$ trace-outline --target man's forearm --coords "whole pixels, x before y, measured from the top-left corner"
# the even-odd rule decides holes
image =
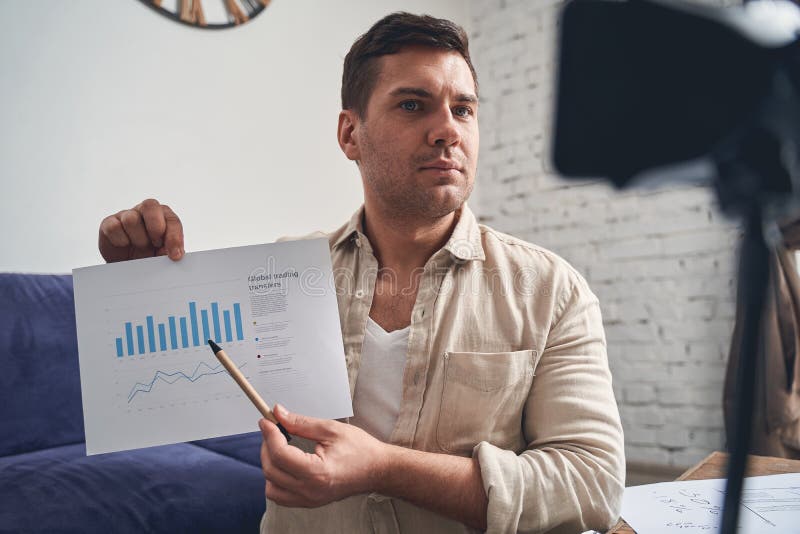
[[[261,449],[262,468],[267,481],[266,496],[278,504],[291,507],[316,507],[357,494],[375,492],[398,498],[476,528],[486,529],[488,499],[484,493],[482,477],[477,459],[418,451],[384,443],[357,427],[339,422],[319,419],[287,412],[281,405],[275,405],[274,414],[289,433],[317,442],[314,452],[308,453],[288,444],[276,425],[262,418],[259,423],[264,438]]]
[[[488,500],[484,492],[480,469],[477,459],[419,451],[391,445],[386,445],[386,462],[381,474],[376,481],[376,491],[385,495],[400,498],[419,506],[457,520],[468,525],[482,530],[486,528]]]

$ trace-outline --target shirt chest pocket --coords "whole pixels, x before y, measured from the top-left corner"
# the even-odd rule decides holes
[[[501,448],[519,451],[526,447],[522,434],[522,413],[531,386],[536,350],[519,351],[494,353],[448,352],[443,355],[443,379],[441,399],[436,435],[439,447],[445,452],[470,456],[475,445],[482,441],[487,441]]]

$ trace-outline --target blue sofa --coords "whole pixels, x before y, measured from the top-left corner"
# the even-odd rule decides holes
[[[0,274],[0,532],[46,532],[105,533],[256,532],[265,507],[264,481],[259,462],[260,434],[256,433],[87,457],[85,451],[72,285],[71,276],[11,274]]]

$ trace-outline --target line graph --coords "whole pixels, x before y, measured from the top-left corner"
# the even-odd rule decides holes
[[[173,384],[181,380],[186,380],[192,384],[204,376],[210,376],[220,374],[227,373],[221,363],[211,367],[203,361],[197,365],[192,373],[188,375],[182,371],[176,371],[169,373],[158,369],[154,374],[152,379],[149,383],[137,382],[130,391],[127,402],[130,404],[138,393],[146,394],[151,392],[159,380],[169,385]],[[238,366],[240,370],[246,366],[246,362]],[[206,369],[201,371],[204,367]]]

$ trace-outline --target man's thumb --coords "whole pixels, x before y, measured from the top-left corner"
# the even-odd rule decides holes
[[[291,413],[284,407],[277,403],[272,411],[278,420],[290,434],[317,441],[327,438],[330,434],[330,422],[325,420],[297,414]]]

